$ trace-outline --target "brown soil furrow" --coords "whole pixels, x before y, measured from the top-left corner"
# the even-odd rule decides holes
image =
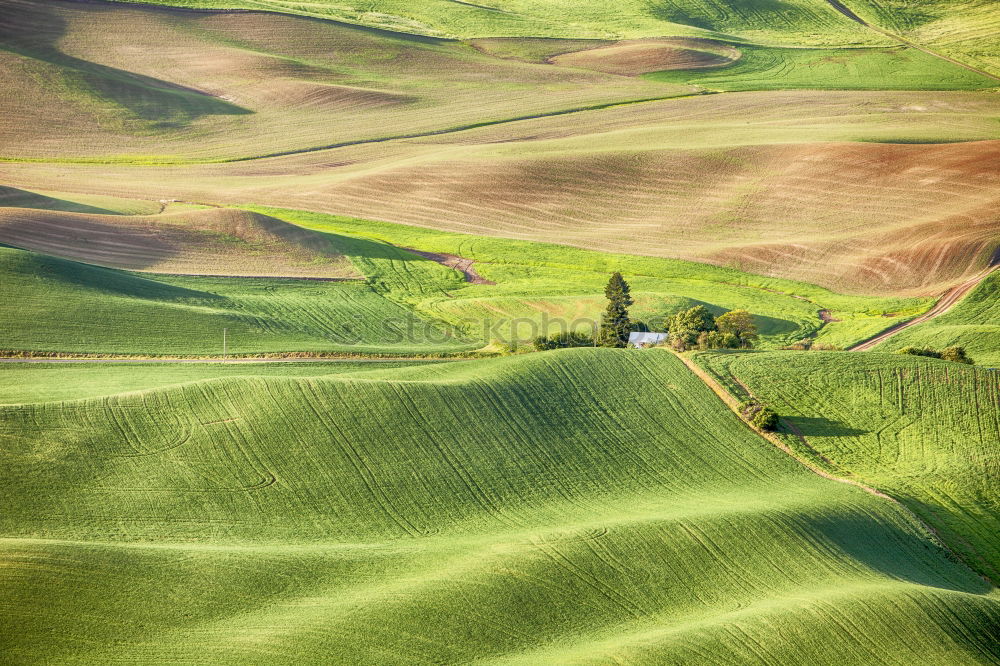
[[[449,254],[428,252],[416,250],[411,248],[401,248],[408,252],[436,262],[453,269],[463,274],[465,278],[466,282],[473,284],[492,285],[496,283],[483,277],[473,268],[474,260],[464,258]]]

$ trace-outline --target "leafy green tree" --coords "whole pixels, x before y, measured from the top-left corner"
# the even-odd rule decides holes
[[[598,344],[605,347],[623,348],[627,346],[631,325],[627,308],[633,304],[628,283],[623,278],[619,272],[614,272],[610,278],[605,290],[605,295],[609,301],[602,317],[601,324],[598,334]]]
[[[763,407],[755,413],[752,419],[752,425],[762,431],[774,431],[777,427],[779,420],[779,415],[768,407]]]
[[[777,413],[756,399],[751,399],[741,404],[741,414],[756,428],[763,431],[772,431],[777,428],[779,421],[779,417]]]
[[[700,305],[677,313],[670,319],[668,327],[671,345],[676,349],[684,351],[697,345],[699,337],[702,333],[715,330],[715,319],[705,306]]]
[[[753,321],[751,313],[743,309],[738,309],[727,312],[715,319],[715,324],[718,332],[724,334],[730,334],[736,337],[739,343],[733,347],[752,347],[754,340],[758,338],[757,328]]]
[[[697,345],[699,349],[707,350],[716,349],[735,349],[745,346],[739,337],[732,333],[724,333],[721,331],[707,331],[701,333],[697,339]]]

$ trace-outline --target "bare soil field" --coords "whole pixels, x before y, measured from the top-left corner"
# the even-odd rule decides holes
[[[307,230],[261,214],[228,209],[210,209],[149,216],[100,215],[19,208],[0,208],[0,243],[107,267],[172,274],[261,276],[315,278],[357,278],[361,277],[347,258],[336,251],[328,236]]]
[[[568,67],[575,67],[628,76],[633,76],[650,72],[679,69],[696,69],[722,66],[731,63],[740,57],[739,50],[729,45],[711,40],[691,38],[631,40],[554,56],[548,60],[552,63]]]
[[[731,94],[690,98],[527,121],[414,140],[389,142],[230,164],[159,168],[47,164],[6,164],[8,183],[132,197],[174,198],[224,203],[245,201],[424,226],[437,229],[561,243],[593,249],[697,260],[819,284],[839,291],[876,294],[934,295],[982,270],[995,249],[1000,211],[1000,141],[890,142],[890,137],[945,131],[955,136],[988,133],[998,111],[991,97],[973,93],[937,93],[932,101],[920,93],[789,92]],[[873,136],[883,141],[847,141],[850,136]]]

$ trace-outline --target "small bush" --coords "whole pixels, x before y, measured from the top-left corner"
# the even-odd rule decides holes
[[[973,365],[974,361],[966,355],[964,347],[958,346],[953,346],[943,349],[940,353],[940,358],[943,360],[966,364]]]
[[[775,430],[778,424],[779,418],[778,414],[755,399],[751,399],[741,404],[741,414],[757,429],[763,431],[771,431]]]
[[[584,333],[574,332],[562,332],[547,336],[539,336],[534,339],[532,344],[536,350],[543,351],[564,348],[575,347],[594,346],[593,338]]]
[[[924,348],[909,346],[900,349],[895,352],[899,354],[911,355],[941,359],[948,361],[972,365],[975,362],[967,356],[964,347],[958,346],[949,347],[939,351],[929,348]]]
[[[726,333],[719,331],[707,331],[700,334],[697,340],[698,348],[703,350],[718,349],[736,349],[748,346],[740,337],[732,333]]]
[[[753,426],[763,431],[774,431],[778,425],[779,417],[777,413],[767,407],[763,407],[756,412],[751,422]]]
[[[923,348],[911,346],[907,346],[897,350],[896,354],[911,355],[934,358],[941,358],[941,353],[931,348]]]

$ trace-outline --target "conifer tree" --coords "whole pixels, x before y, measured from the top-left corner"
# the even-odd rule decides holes
[[[614,272],[610,278],[605,290],[605,294],[608,300],[608,304],[603,314],[597,342],[600,346],[623,348],[627,346],[631,325],[627,308],[633,304],[628,283],[623,278],[619,272]]]

